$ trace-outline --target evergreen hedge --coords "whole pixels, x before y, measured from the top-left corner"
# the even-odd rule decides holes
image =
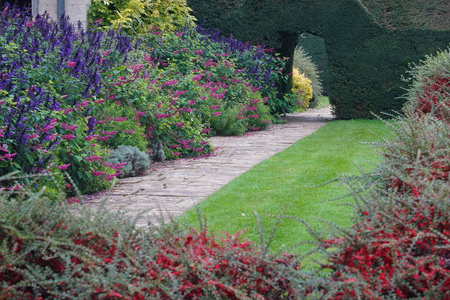
[[[359,1],[353,0],[325,1],[307,1],[303,0],[279,1],[270,0],[252,1],[232,1],[225,4],[220,0],[203,1],[199,0],[189,0],[188,4],[199,21],[204,21],[208,27],[218,27],[226,34],[232,34],[241,40],[248,40],[254,43],[263,43],[278,50],[284,56],[293,57],[299,33],[309,33],[324,38],[331,68],[330,100],[335,115],[340,119],[372,118],[372,112],[376,113],[394,110],[400,110],[405,100],[399,98],[404,92],[405,83],[401,79],[410,62],[417,62],[427,53],[432,53],[445,48],[450,41],[450,30],[437,31],[417,29],[393,30],[376,24],[371,16],[364,8]],[[290,91],[290,83],[280,85],[281,93]],[[287,63],[285,73],[292,73],[292,63]]]

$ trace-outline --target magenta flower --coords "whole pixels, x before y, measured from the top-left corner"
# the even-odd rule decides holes
[[[67,61],[67,66],[70,67],[74,67],[76,64],[76,62],[70,61],[68,63]]]
[[[213,116],[218,116],[222,114],[222,112],[215,112],[210,114]]]
[[[70,125],[63,123],[58,124],[66,130],[74,131],[78,126],[76,125]]]
[[[214,106],[210,106],[210,109],[213,110],[217,109],[222,106],[220,105],[216,105]]]
[[[59,170],[65,170],[72,164],[63,164],[65,165],[61,165],[57,167]]]
[[[101,176],[106,174],[106,172],[102,171],[98,171],[94,170],[92,173],[93,176]]]
[[[90,135],[86,137],[85,140],[88,141],[92,141],[90,140],[100,137],[97,135]]]
[[[84,159],[90,162],[97,161],[101,159],[103,157],[101,156],[92,156],[88,157],[84,157]]]
[[[71,134],[67,134],[65,135],[61,135],[62,138],[65,139],[69,141],[76,138],[76,136]]]
[[[6,159],[11,160],[12,162],[13,157],[17,155],[17,153],[11,154],[7,153],[9,154],[6,154],[2,156],[0,156],[0,160],[3,161]]]

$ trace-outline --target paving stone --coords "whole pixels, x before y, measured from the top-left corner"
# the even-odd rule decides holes
[[[213,137],[209,140],[217,149],[211,157],[197,159],[183,159],[153,164],[152,169],[142,176],[122,179],[107,195],[107,199],[109,207],[125,207],[128,211],[131,218],[144,209],[148,212],[139,220],[138,225],[143,225],[149,222],[156,224],[169,221],[171,217],[176,217],[203,200],[229,182],[262,161],[287,148],[302,138],[313,133],[333,118],[329,108],[313,109],[300,113],[290,114],[285,117],[286,124],[274,124],[262,131],[247,133],[239,137]]]

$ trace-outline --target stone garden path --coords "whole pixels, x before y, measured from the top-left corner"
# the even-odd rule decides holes
[[[137,225],[143,225],[150,221],[157,225],[162,219],[169,220],[171,216],[176,217],[218,190],[232,180],[245,172],[255,165],[290,146],[302,138],[313,133],[333,118],[329,107],[320,109],[311,109],[305,112],[292,114],[286,116],[287,123],[270,125],[267,129],[258,132],[248,133],[240,137],[213,137],[209,140],[217,149],[214,155],[206,158],[196,159],[183,159],[152,164],[152,168],[143,176],[121,179],[107,196],[109,207],[124,206],[132,216],[143,209],[147,211],[139,221]]]

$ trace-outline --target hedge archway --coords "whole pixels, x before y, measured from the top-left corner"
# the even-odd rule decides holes
[[[372,113],[388,112],[400,109],[404,102],[401,98],[405,84],[401,79],[410,62],[417,62],[426,55],[447,48],[450,42],[450,30],[432,30],[416,29],[392,30],[377,24],[359,0],[212,0],[208,1],[198,0],[188,0],[188,4],[199,21],[205,21],[207,26],[220,28],[224,34],[233,34],[236,38],[258,44],[265,44],[276,48],[284,56],[293,57],[298,35],[305,32],[324,38],[329,58],[330,68],[330,100],[335,115],[340,119],[373,118]],[[280,87],[282,93],[289,90],[289,85]],[[292,72],[292,61],[287,67],[286,73]]]

